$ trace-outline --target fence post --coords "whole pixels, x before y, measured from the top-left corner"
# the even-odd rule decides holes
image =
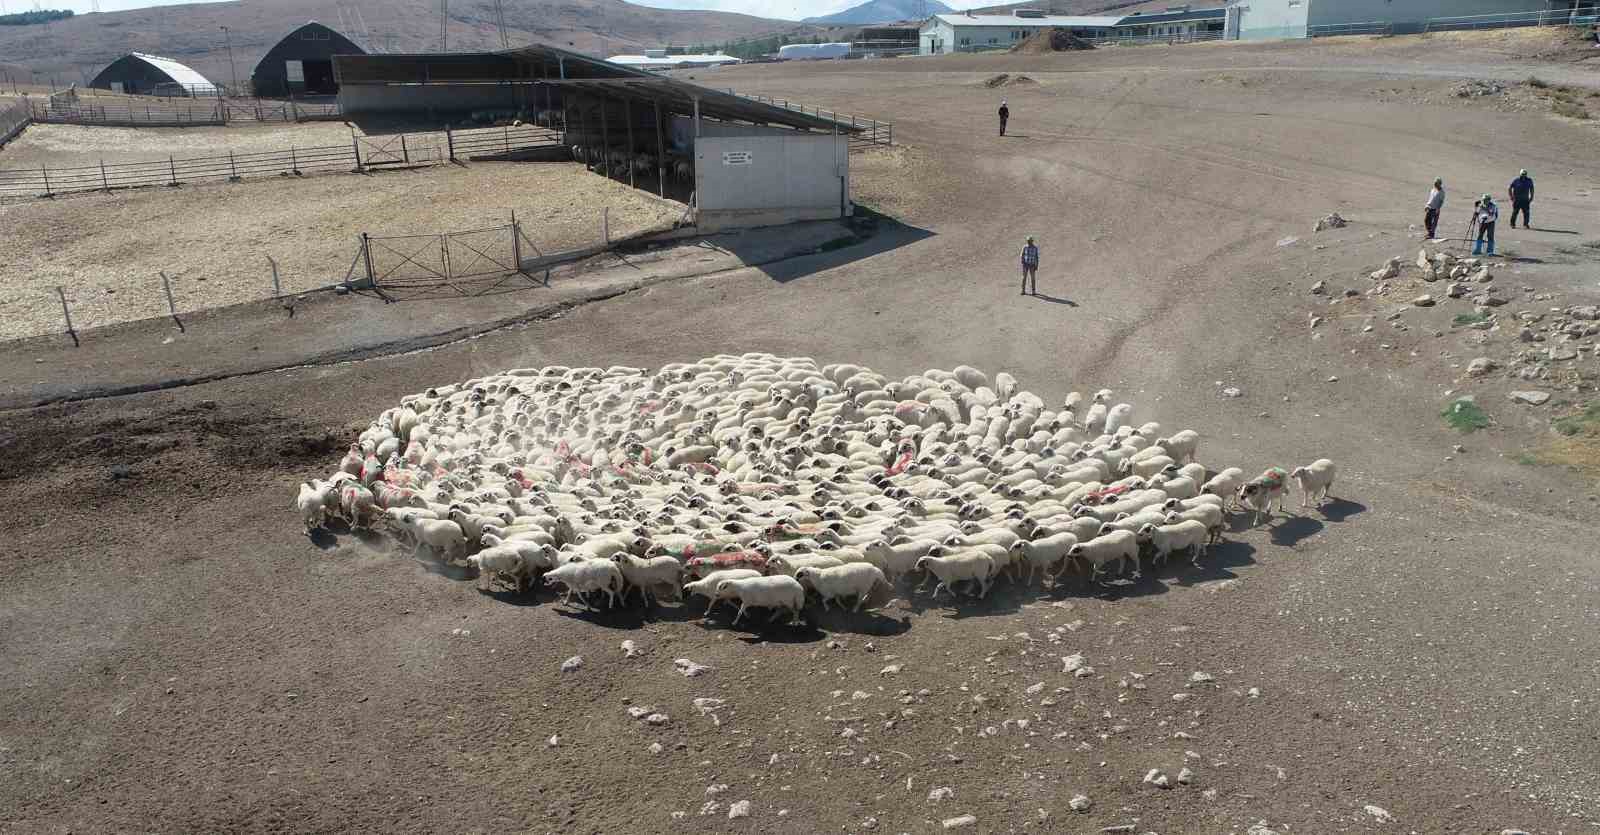
[[[41,170],[43,177],[45,189],[44,197],[49,198],[54,196],[50,186],[50,183],[48,177],[48,169],[41,165]]]
[[[455,158],[453,142],[453,133],[449,124],[446,122],[445,129],[446,135],[449,161],[454,162]]]
[[[609,245],[610,241],[609,234],[609,207],[603,207],[602,214],[602,235],[604,244]]]
[[[270,256],[266,256],[270,266],[272,275],[273,293],[274,300],[281,300],[282,297],[278,267],[274,259]]]
[[[503,140],[505,151],[508,155],[511,149],[509,141],[509,128],[506,126],[502,126],[503,130]]]
[[[362,254],[366,270],[368,286],[375,289],[377,286],[370,250],[370,242],[368,233],[363,232],[361,237],[362,243]]]
[[[234,156],[234,154],[230,148],[229,154],[231,175],[230,180],[235,181],[240,179],[237,172]]]
[[[165,296],[169,305],[169,313],[175,321],[178,319],[175,307],[175,302],[171,290],[169,277],[163,271],[159,273],[162,279]]]
[[[170,178],[169,185],[174,187],[178,186],[178,181],[176,180],[175,165],[175,160],[173,156],[169,155],[169,174]]]
[[[70,312],[66,298],[62,287],[58,285],[55,289],[58,295],[62,308],[66,326],[66,332],[73,340],[75,347],[79,346],[79,340],[77,336],[70,316]]]
[[[291,146],[290,150],[291,158],[291,173],[298,175],[301,173],[298,168],[297,157],[294,146]]]
[[[409,154],[406,139],[406,135],[402,133],[401,139],[403,158],[403,164],[409,164]]]
[[[511,212],[511,218],[512,244],[515,268],[518,273],[522,272],[523,267],[521,253],[521,243],[520,228],[516,216],[514,208]]]
[[[103,187],[106,192],[109,193],[109,185],[104,162],[102,157],[99,164]]]
[[[360,174],[362,171],[362,165],[359,153],[359,139],[352,133],[352,142],[356,165],[355,172]]]

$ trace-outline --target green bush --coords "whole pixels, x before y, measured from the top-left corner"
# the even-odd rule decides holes
[[[1468,433],[1488,427],[1491,423],[1487,414],[1472,400],[1462,398],[1452,402],[1441,414],[1445,421],[1453,428],[1464,433]]]

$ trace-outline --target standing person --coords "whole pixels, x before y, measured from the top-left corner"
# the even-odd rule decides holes
[[[1006,133],[1006,128],[1010,113],[1006,100],[1003,99],[998,110],[999,122],[999,135],[1003,137]]]
[[[1485,194],[1479,202],[1476,209],[1476,217],[1478,229],[1473,255],[1481,254],[1485,241],[1487,241],[1487,255],[1495,255],[1495,225],[1498,219],[1499,211],[1498,206],[1493,203],[1491,195]]]
[[[1522,169],[1518,177],[1509,186],[1508,193],[1513,205],[1513,212],[1510,223],[1511,228],[1515,228],[1519,211],[1524,221],[1524,228],[1531,228],[1531,204],[1535,191],[1533,182],[1526,169]]]
[[[1445,190],[1441,179],[1436,179],[1425,205],[1425,215],[1424,219],[1427,238],[1431,240],[1437,238],[1437,229],[1441,211],[1445,200]]]
[[[1021,253],[1022,281],[1022,294],[1026,295],[1030,292],[1029,285],[1031,280],[1033,294],[1037,295],[1037,271],[1039,263],[1039,250],[1033,237],[1029,235]]]

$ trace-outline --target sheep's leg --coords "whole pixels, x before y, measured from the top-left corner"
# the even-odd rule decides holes
[[[747,605],[741,600],[741,604],[731,625],[736,626],[744,613]]]
[[[932,596],[933,599],[937,599],[940,589],[946,588],[946,584],[941,581],[935,587]],[[956,595],[952,589],[950,592],[953,598]]]

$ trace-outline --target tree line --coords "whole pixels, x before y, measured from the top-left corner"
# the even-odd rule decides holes
[[[73,17],[75,13],[71,10],[37,10],[25,12],[0,15],[0,26],[18,26],[43,24]]]

